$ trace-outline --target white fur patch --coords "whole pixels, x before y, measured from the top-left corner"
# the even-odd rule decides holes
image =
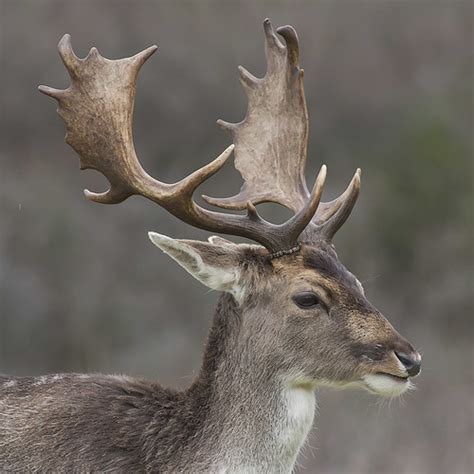
[[[32,385],[35,386],[37,386],[45,384],[48,382],[48,376],[44,375],[46,376],[41,376],[35,379],[35,380]]]
[[[17,384],[16,380],[12,380],[8,381],[3,384],[3,388],[9,388],[15,386]]]
[[[398,396],[402,394],[412,386],[408,379],[406,380],[399,380],[392,377],[388,375],[380,374],[373,374],[371,375],[367,375],[363,377],[363,380],[368,389],[375,394],[384,396],[393,397]]]
[[[87,374],[79,374],[75,376],[79,379],[86,380],[91,378],[91,375]]]
[[[291,384],[283,384],[278,395],[278,403],[266,406],[264,402],[259,413],[249,417],[242,421],[242,427],[247,427],[247,432],[239,430],[239,415],[236,416],[231,429],[228,433],[229,437],[222,440],[214,447],[217,458],[215,466],[205,472],[213,472],[239,474],[281,473],[292,473],[300,449],[304,444],[312,426],[316,405],[314,386],[309,384],[303,386]],[[265,418],[265,433],[257,450],[254,450],[254,439],[257,432],[252,425],[254,418],[261,421]],[[246,424],[250,423],[250,430]],[[232,434],[232,429],[237,430]]]
[[[218,236],[213,235],[208,238],[208,242],[214,245],[221,245],[233,246],[238,245],[228,240]]]
[[[36,378],[35,379],[32,385],[34,386],[38,386],[59,381],[65,378],[65,374],[55,374],[53,375],[46,375],[40,376]]]
[[[297,386],[286,389],[283,394],[286,411],[285,416],[282,417],[282,422],[278,426],[277,438],[282,449],[284,457],[281,461],[285,465],[293,467],[299,451],[304,443],[309,432],[312,426],[316,405],[314,389],[309,387],[299,387]]]

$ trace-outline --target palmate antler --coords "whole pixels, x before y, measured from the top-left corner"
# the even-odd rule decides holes
[[[229,198],[212,198],[203,196],[207,202],[218,207],[234,210],[243,209],[249,201],[255,204],[266,202],[276,202],[297,213],[304,206],[309,197],[305,179],[305,169],[308,135],[308,118],[303,83],[303,71],[299,66],[299,45],[296,31],[290,26],[284,26],[277,29],[277,33],[282,36],[286,44],[282,43],[273,30],[270,22],[267,18],[264,23],[267,69],[265,77],[261,79],[255,77],[242,67],[239,67],[240,80],[248,98],[248,108],[246,116],[242,122],[235,124],[219,120],[218,124],[232,133],[235,146],[235,166],[244,179],[244,184],[237,195]],[[313,225],[305,231],[305,238],[322,238],[331,239],[348,217],[357,199],[360,187],[360,170],[358,169],[347,189],[341,196],[333,201],[320,204],[312,221]]]
[[[240,194],[233,198],[220,199],[205,198],[212,204],[230,209],[247,209],[247,215],[214,212],[203,208],[194,201],[192,196],[197,187],[221,168],[234,149],[233,144],[212,162],[177,183],[167,184],[156,180],[146,173],[139,162],[134,149],[132,134],[132,120],[136,80],[141,67],[157,48],[153,46],[132,57],[118,60],[107,60],[93,47],[85,59],[78,58],[73,52],[69,35],[64,35],[59,44],[59,52],[71,78],[71,86],[63,91],[44,86],[39,87],[40,91],[59,101],[58,112],[65,122],[67,129],[66,141],[80,155],[81,169],[91,168],[100,171],[110,181],[110,189],[103,193],[84,192],[91,201],[109,204],[118,203],[133,195],[140,195],[155,202],[183,221],[205,230],[246,237],[261,244],[276,256],[296,247],[299,236],[312,220],[319,226],[310,226],[318,235],[331,237],[330,227],[337,230],[350,212],[357,196],[359,185],[358,173],[344,195],[331,203],[324,204],[317,213],[326,174],[325,165],[321,168],[310,195],[307,190],[303,175],[306,156],[307,118],[302,82],[302,73],[298,65],[298,44],[296,34],[290,26],[278,30],[288,43],[286,47],[280,44],[267,19],[265,25],[267,48],[268,72],[264,79],[258,80],[241,68],[241,77],[249,96],[249,111],[246,118],[241,124],[224,126],[233,128],[237,152],[236,165],[246,181]],[[295,215],[282,225],[271,224],[259,216],[254,205],[265,201],[277,202],[293,210]]]

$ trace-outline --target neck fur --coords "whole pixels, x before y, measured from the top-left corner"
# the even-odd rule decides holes
[[[314,387],[296,383],[277,370],[271,362],[254,343],[255,327],[247,327],[243,320],[241,312],[231,296],[223,295],[219,302],[204,357],[203,365],[199,376],[189,390],[190,395],[200,400],[199,406],[206,412],[202,419],[204,432],[213,433],[209,438],[212,443],[208,452],[213,452],[212,465],[220,472],[292,472],[297,455],[312,425],[315,407]]]

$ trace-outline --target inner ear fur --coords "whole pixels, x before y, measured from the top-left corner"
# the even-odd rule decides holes
[[[150,231],[149,236],[152,242],[173,259],[200,282],[212,289],[229,292],[235,296],[242,296],[242,289],[241,274],[243,270],[242,261],[249,257],[249,253],[263,249],[258,246],[243,244],[235,244],[222,238],[214,238],[209,242],[181,239],[174,239]]]

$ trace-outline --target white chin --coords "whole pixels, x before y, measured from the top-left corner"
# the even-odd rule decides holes
[[[402,394],[410,388],[411,384],[409,380],[400,379],[389,375],[381,374],[364,375],[363,380],[365,387],[371,392],[381,396],[392,397],[398,396]]]

